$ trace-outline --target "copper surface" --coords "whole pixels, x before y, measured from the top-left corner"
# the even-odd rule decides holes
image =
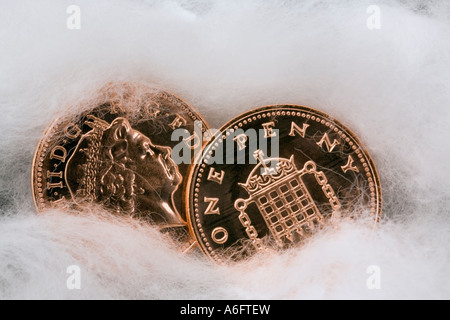
[[[186,129],[190,133],[194,133],[194,126],[200,126],[204,132],[208,126],[201,116],[189,105],[177,96],[168,92],[138,83],[110,83],[101,90],[96,98],[82,106],[69,110],[83,110],[78,113],[65,114],[55,119],[45,132],[36,149],[32,170],[32,189],[37,210],[41,212],[53,208],[69,208],[77,210],[91,210],[97,207],[107,210],[113,214],[122,214],[141,218],[161,227],[181,227],[186,225],[183,191],[186,179],[189,163],[175,163],[171,157],[172,147],[180,142],[171,140],[171,133],[177,129]]]
[[[291,105],[274,105],[249,111],[231,120],[221,128],[215,140],[206,145],[200,161],[192,167],[187,188],[187,215],[191,232],[205,254],[217,261],[238,260],[265,250],[277,250],[299,245],[324,226],[334,217],[355,217],[365,214],[371,216],[374,224],[380,220],[382,208],[381,184],[373,160],[354,134],[339,122],[322,112],[307,107]],[[260,147],[251,149],[249,139],[245,134],[250,129],[256,130],[258,141],[278,139],[279,149],[277,157],[272,157],[270,148],[263,152]]]

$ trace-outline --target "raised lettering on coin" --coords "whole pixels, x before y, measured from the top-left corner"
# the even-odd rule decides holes
[[[217,182],[218,184],[222,184],[223,179],[225,174],[225,173],[222,169],[220,172],[216,172],[214,168],[212,166],[211,168],[208,175],[208,180]]]
[[[289,136],[295,136],[295,133],[299,134],[300,136],[304,138],[306,133],[306,131],[309,126],[309,124],[303,123],[303,125],[301,129],[293,120],[291,123],[291,128],[289,134]]]
[[[317,145],[322,146],[323,146],[323,143],[325,143],[326,148],[328,152],[332,152],[335,147],[341,143],[337,140],[335,138],[332,144],[331,142],[327,132],[325,133],[317,144]]]
[[[243,134],[240,134],[235,137],[234,140],[237,144],[238,146],[238,150],[240,151],[246,148],[247,136],[244,132]]]
[[[226,229],[221,227],[216,227],[212,232],[211,236],[214,242],[218,244],[222,244],[226,242],[228,239],[228,233]]]
[[[274,128],[275,124],[273,121],[269,121],[271,122],[263,123],[262,126],[264,129],[264,138],[274,137],[276,136],[276,132],[273,132],[272,129]]]
[[[206,215],[212,215],[210,214],[220,215],[220,211],[219,208],[216,207],[218,202],[219,202],[219,198],[216,198],[204,197],[204,202],[208,202],[209,203],[204,213]]]
[[[355,172],[359,172],[359,169],[355,166],[353,165],[354,161],[353,157],[350,155],[348,156],[348,160],[346,164],[347,165],[341,166],[341,168],[345,174],[348,170],[350,170]]]

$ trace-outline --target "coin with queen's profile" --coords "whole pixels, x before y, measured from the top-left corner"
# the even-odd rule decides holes
[[[220,129],[213,140],[205,146],[201,157],[191,169],[186,194],[188,223],[192,234],[205,254],[216,261],[239,260],[267,250],[288,248],[300,244],[327,224],[333,217],[369,215],[375,224],[381,218],[382,200],[380,181],[373,160],[354,134],[339,122],[324,113],[307,107],[292,105],[274,105],[251,110],[231,120]]]
[[[79,114],[62,115],[48,127],[38,145],[35,154],[32,171],[32,185],[35,204],[39,212],[54,208],[73,208],[77,210],[89,209],[98,206],[113,214],[126,215],[141,218],[163,229],[167,228],[186,227],[186,222],[184,204],[182,195],[189,164],[175,162],[171,157],[172,149],[179,141],[172,141],[171,137],[174,130],[182,129],[193,134],[198,124],[204,132],[209,126],[195,110],[180,98],[168,92],[139,83],[110,83],[100,90],[95,98],[84,103]]]

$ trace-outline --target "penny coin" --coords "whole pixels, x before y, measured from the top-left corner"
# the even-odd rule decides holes
[[[124,214],[141,218],[162,227],[186,226],[183,191],[186,181],[185,176],[191,161],[179,163],[172,155],[173,148],[177,145],[185,143],[188,151],[193,148],[189,136],[194,134],[195,129],[204,131],[209,127],[201,116],[189,105],[174,94],[139,83],[110,83],[101,89],[96,97],[68,110],[77,110],[77,114],[62,115],[51,123],[38,144],[34,158],[32,170],[32,187],[35,204],[39,213],[49,208],[62,207],[80,209],[98,206],[115,214]],[[186,133],[186,139],[172,139],[172,134],[179,129]]]
[[[278,250],[300,244],[336,217],[370,214],[375,224],[380,218],[382,201],[380,182],[374,163],[355,135],[338,121],[323,113],[307,107],[291,105],[277,105],[264,107],[244,113],[225,124],[204,148],[201,156],[191,170],[187,190],[189,228],[205,254],[217,261],[238,260],[266,250]]]

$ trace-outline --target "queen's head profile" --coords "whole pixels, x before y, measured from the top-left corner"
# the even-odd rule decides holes
[[[105,208],[119,214],[128,214],[147,219],[161,226],[174,226],[185,225],[172,203],[173,194],[180,184],[182,179],[177,166],[171,158],[171,148],[153,144],[149,137],[137,130],[133,129],[126,118],[119,117],[109,123],[90,114],[85,122],[91,129],[81,137],[72,155],[67,163],[65,176],[73,201],[78,204],[94,202],[100,204]]]

